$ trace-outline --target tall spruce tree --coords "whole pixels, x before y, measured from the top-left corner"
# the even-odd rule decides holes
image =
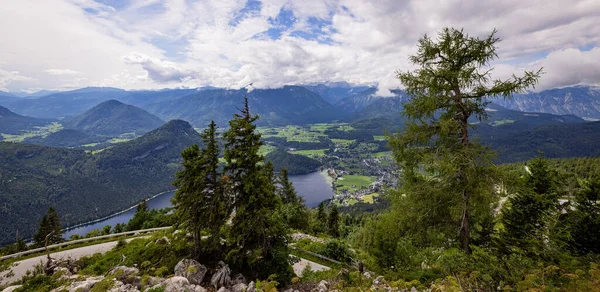
[[[280,214],[281,200],[276,194],[275,190],[273,168],[264,164],[264,157],[259,154],[259,149],[262,144],[260,140],[260,134],[256,132],[254,123],[259,117],[250,113],[248,100],[246,97],[240,114],[235,114],[233,119],[229,121],[230,129],[224,134],[225,146],[225,157],[226,163],[225,170],[229,176],[233,197],[233,205],[235,212],[229,232],[228,241],[231,246],[226,259],[242,270],[248,271],[252,277],[260,277],[265,278],[272,274],[277,274],[279,282],[287,282],[291,279],[292,273],[288,257],[286,229]]]
[[[284,168],[278,175],[277,181],[278,185],[277,192],[283,203],[282,212],[283,217],[286,223],[290,228],[308,231],[309,227],[309,214],[302,197],[298,196],[292,183],[289,179],[287,170]]]
[[[596,176],[589,179],[584,188],[576,194],[574,208],[570,210],[568,216],[571,222],[571,245],[578,253],[582,254],[591,253],[600,254],[600,176]]]
[[[227,217],[228,200],[224,196],[223,189],[220,182],[221,176],[218,170],[218,160],[219,150],[216,138],[216,125],[213,120],[201,136],[205,147],[201,149],[196,144],[187,148],[182,152],[183,164],[183,169],[177,173],[177,177],[172,184],[178,188],[172,200],[175,210],[175,214],[182,224],[192,235],[194,242],[194,247],[192,255],[195,259],[200,259],[203,250],[215,252],[220,250],[220,229],[223,225]],[[203,230],[210,230],[210,241],[203,248],[201,235]]]
[[[402,170],[401,187],[396,203],[403,204],[408,208],[405,215],[407,231],[417,237],[425,244],[431,241],[430,235],[441,233],[451,238],[456,234],[461,247],[467,254],[471,252],[472,225],[483,218],[490,217],[493,188],[496,175],[490,157],[492,152],[471,139],[470,133],[473,126],[468,120],[473,117],[483,120],[487,119],[486,106],[490,100],[497,97],[507,98],[536,84],[541,72],[525,72],[524,77],[516,77],[506,80],[491,80],[490,69],[484,68],[497,57],[496,46],[500,39],[496,37],[496,30],[484,39],[469,36],[461,30],[446,28],[440,33],[437,42],[426,35],[419,40],[417,54],[409,58],[418,68],[411,72],[399,72],[397,76],[405,87],[410,100],[404,105],[403,113],[407,120],[404,131],[391,137],[390,145],[398,164]]]
[[[336,205],[334,204],[333,204],[327,220],[328,224],[328,231],[330,235],[336,238],[339,237],[340,233],[339,222],[339,212]]]
[[[551,219],[559,215],[558,211],[559,203],[559,195],[556,189],[556,175],[550,168],[548,162],[545,158],[539,156],[531,160],[527,165],[528,173],[524,177],[524,183],[525,187],[508,200],[508,207],[502,211],[502,221],[505,231],[501,234],[503,249],[512,248],[507,252],[513,252],[515,247],[532,257],[546,257],[549,245],[549,238],[552,237]]]
[[[44,246],[46,242],[46,238],[48,235],[48,244],[52,244],[59,243],[63,241],[62,235],[63,233],[61,227],[60,219],[56,211],[53,207],[50,207],[47,213],[42,218],[39,225],[38,232],[34,236],[34,240],[37,246]]]

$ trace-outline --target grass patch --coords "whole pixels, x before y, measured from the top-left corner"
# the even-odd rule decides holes
[[[388,137],[381,135],[374,135],[373,137],[375,141],[384,141],[388,140]]]
[[[490,124],[493,126],[498,126],[506,124],[513,124],[515,121],[516,120],[504,119],[502,120],[495,121]]]
[[[300,150],[292,151],[291,153],[295,154],[302,155],[310,157],[320,157],[325,155],[325,151],[329,149],[315,149],[313,150]]]
[[[373,156],[378,158],[390,156],[391,155],[391,151],[382,151],[384,152],[379,152],[373,153]]]
[[[276,147],[269,145],[262,145],[259,149],[258,154],[264,156],[273,151],[277,148]],[[224,160],[223,158],[223,162],[225,162]]]
[[[331,141],[337,145],[339,145],[346,146],[346,147],[355,142],[355,140],[343,139],[331,139]]]
[[[373,204],[374,202],[374,198],[379,196],[379,194],[377,193],[371,193],[373,194],[364,195],[362,198],[362,202],[365,203]]]

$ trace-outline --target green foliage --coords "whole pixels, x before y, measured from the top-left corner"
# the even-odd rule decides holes
[[[339,213],[336,205],[332,205],[331,210],[328,216],[327,223],[328,231],[330,235],[336,238],[340,236],[339,217]]]
[[[469,254],[472,240],[473,225],[491,215],[492,187],[497,177],[492,164],[490,151],[470,139],[470,118],[475,115],[480,121],[488,118],[485,109],[490,99],[500,96],[505,98],[522,91],[537,82],[540,72],[526,72],[524,77],[506,81],[495,80],[492,87],[487,87],[490,82],[489,70],[481,70],[496,58],[496,44],[499,40],[493,31],[486,39],[470,37],[460,30],[446,28],[440,33],[437,42],[426,36],[419,40],[417,54],[409,58],[418,68],[413,72],[399,72],[398,76],[411,100],[404,105],[403,115],[408,119],[404,132],[394,135],[390,140],[390,146],[402,172],[400,202],[410,209],[402,219],[412,223],[408,231],[422,238],[423,244],[429,241],[428,232],[441,233],[450,238],[458,228],[460,247]]]
[[[62,242],[63,240],[62,236],[63,232],[61,229],[60,219],[56,211],[53,207],[50,207],[47,214],[44,215],[41,220],[39,225],[38,232],[34,236],[34,240],[36,245],[41,247],[45,245],[46,241],[46,237],[48,239],[47,243],[49,245]]]
[[[303,198],[297,195],[292,183],[289,179],[287,170],[284,167],[277,177],[277,187],[276,192],[281,199],[282,202],[281,211],[282,216],[287,226],[294,229],[300,230],[309,231],[310,227],[310,216],[304,202]]]
[[[293,175],[300,174],[304,174],[312,172],[318,169],[322,164],[318,161],[314,159],[301,155],[288,153],[288,152],[284,150],[278,149],[267,154],[265,158],[266,161],[271,161],[274,165],[275,170],[278,171],[284,169]]]
[[[510,205],[503,210],[502,222],[504,227],[504,231],[501,236],[503,249],[515,248],[533,257],[549,257],[549,253],[554,248],[552,240],[556,232],[558,232],[552,224],[559,215],[559,197],[556,188],[556,173],[550,169],[547,161],[541,157],[537,157],[528,163],[529,172],[524,178],[524,188],[508,200]]]
[[[590,179],[581,191],[577,192],[574,202],[573,208],[570,209],[565,220],[569,227],[571,238],[569,242],[570,246],[579,254],[584,254],[589,253],[600,254],[600,176]]]
[[[229,123],[231,128],[224,134],[225,146],[224,157],[226,161],[225,170],[229,178],[235,211],[231,226],[228,231],[228,238],[229,250],[225,259],[241,270],[246,271],[253,277],[265,278],[273,274],[277,275],[277,280],[282,283],[289,283],[293,275],[288,256],[286,228],[280,210],[282,204],[280,197],[276,193],[275,181],[272,165],[268,163],[263,165],[264,157],[257,153],[261,147],[260,134],[255,131],[256,127],[254,123],[259,116],[251,116],[247,99],[245,99],[244,108]]]
[[[194,241],[193,258],[199,260],[201,256],[203,247],[201,240],[203,230],[210,230],[210,238],[204,250],[216,257],[220,257],[220,230],[227,218],[229,205],[228,198],[224,192],[223,183],[218,169],[219,165],[219,149],[216,138],[216,124],[212,121],[208,128],[203,132],[202,137],[205,147],[201,149],[196,145],[191,146],[182,152],[183,162],[183,169],[177,173],[177,178],[172,184],[178,188],[172,200],[175,210],[175,215],[184,229],[191,233]]]
[[[94,155],[79,150],[55,148],[16,143],[0,143],[0,183],[4,186],[0,196],[0,201],[11,207],[3,210],[2,217],[7,220],[0,220],[0,244],[6,244],[14,241],[17,229],[24,238],[33,237],[42,214],[46,213],[50,205],[54,206],[64,227],[70,226],[107,216],[136,204],[150,195],[173,189],[171,183],[179,166],[176,162],[182,150],[193,144],[201,144],[201,140],[197,132],[186,122],[179,120],[174,120],[157,129],[131,141],[117,144]],[[16,176],[20,179],[7,182]]]
[[[102,275],[106,273],[115,266],[119,265],[143,267],[139,271],[144,274],[164,277],[170,273],[181,259],[189,256],[189,250],[190,246],[182,239],[172,238],[170,233],[158,233],[148,238],[141,238],[135,239],[126,244],[119,244],[114,249],[103,254],[99,253],[91,256],[80,259],[78,263],[82,269],[80,274],[89,275]],[[154,241],[163,236],[168,236],[172,244],[156,244]]]

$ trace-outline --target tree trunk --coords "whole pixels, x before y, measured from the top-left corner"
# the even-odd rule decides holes
[[[463,195],[464,207],[463,214],[461,222],[460,235],[460,240],[463,251],[468,254],[471,254],[470,241],[470,232],[471,228],[470,223],[469,200],[468,196],[464,190]]]

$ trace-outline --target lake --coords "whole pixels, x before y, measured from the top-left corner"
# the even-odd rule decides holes
[[[308,174],[300,175],[290,175],[289,178],[292,182],[298,194],[304,198],[306,205],[310,208],[317,206],[322,201],[332,198],[334,194],[330,184],[327,180],[325,175],[317,171]],[[65,232],[64,237],[68,239],[71,235],[76,234],[83,236],[94,229],[101,229],[107,225],[114,226],[119,223],[127,223],[134,215],[136,211],[134,207],[133,209],[127,211],[108,218],[104,220],[77,227]],[[168,192],[147,201],[149,209],[158,209],[172,206],[170,200],[175,192]]]

